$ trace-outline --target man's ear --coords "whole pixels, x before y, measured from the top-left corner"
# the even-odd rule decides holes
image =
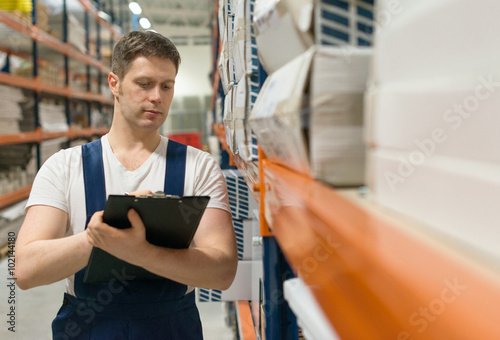
[[[119,97],[119,79],[117,75],[112,72],[111,71],[108,75],[108,79],[109,87],[112,93],[115,97]]]

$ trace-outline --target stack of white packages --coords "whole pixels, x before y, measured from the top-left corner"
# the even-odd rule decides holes
[[[39,111],[40,123],[42,131],[51,132],[62,132],[68,130],[68,124],[65,112],[65,105],[42,102],[39,105]]]
[[[260,235],[260,227],[258,217],[258,208],[257,203],[239,170],[223,170],[227,185],[233,225],[236,236],[239,263],[235,281],[230,289],[225,291],[206,289],[198,289],[199,302],[212,301],[221,301],[250,300],[258,298],[258,287],[254,285],[256,278],[262,276],[262,246],[253,246],[253,237]]]
[[[366,98],[368,127],[366,136],[369,152],[368,183],[374,198],[379,203],[422,222],[431,232],[439,234],[449,241],[486,258],[500,258],[500,246],[498,248],[500,211],[498,204],[500,196],[500,135],[497,130],[500,125],[500,70],[497,65],[500,58],[498,12],[500,3],[492,0],[469,1],[465,0],[442,0],[400,1],[398,7],[388,0],[379,1],[379,14],[389,18],[379,29],[375,42],[372,85]]]
[[[258,161],[258,151],[256,138],[246,122],[255,102],[259,89],[259,82],[258,78],[259,64],[255,34],[254,19],[254,12],[255,0],[221,0],[219,15],[219,28],[223,46],[219,61],[219,70],[225,95],[224,102],[224,123],[226,131],[226,141],[232,153],[239,156],[246,162]]]
[[[0,134],[8,134],[19,133],[20,131],[19,121],[23,119],[22,111],[19,103],[25,100],[25,98],[21,89],[19,88],[13,87],[6,85],[0,85]]]
[[[49,158],[54,154],[63,149],[66,147],[67,139],[67,137],[59,137],[61,138],[57,138],[45,140],[40,143],[40,159],[41,165]]]
[[[284,165],[298,172],[310,175],[327,183],[338,186],[356,186],[364,183],[365,153],[362,136],[363,120],[363,100],[371,57],[371,48],[352,47],[347,56],[341,47],[315,46],[269,75],[262,88],[250,118],[250,123],[257,135],[259,142],[267,157],[274,162]]]

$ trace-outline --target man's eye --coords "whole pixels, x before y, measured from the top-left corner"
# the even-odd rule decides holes
[[[172,88],[171,86],[164,85],[163,88],[164,90],[168,90]]]
[[[149,86],[149,83],[139,83],[139,86],[143,88],[145,88]]]

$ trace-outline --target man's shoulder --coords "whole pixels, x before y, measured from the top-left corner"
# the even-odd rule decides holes
[[[66,165],[69,163],[73,164],[80,161],[82,152],[81,145],[77,145],[69,148],[61,149],[49,157],[43,165],[49,166]]]

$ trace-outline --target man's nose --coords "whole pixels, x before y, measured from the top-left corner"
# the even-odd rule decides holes
[[[150,92],[150,101],[153,102],[160,103],[161,101],[161,90],[160,86],[156,86],[152,88]]]

